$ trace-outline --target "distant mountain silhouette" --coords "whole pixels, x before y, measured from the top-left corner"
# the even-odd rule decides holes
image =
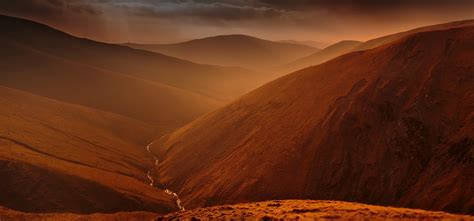
[[[174,44],[156,44],[152,45],[124,44],[134,48],[143,49],[164,54],[188,60],[199,63],[229,66],[236,66],[256,70],[264,70],[269,67],[278,66],[308,55],[318,51],[318,49],[305,45],[288,43],[274,42],[244,35],[223,35]]]

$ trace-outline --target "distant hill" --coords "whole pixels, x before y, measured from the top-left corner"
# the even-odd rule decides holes
[[[74,37],[35,22],[0,15],[0,23],[5,30],[0,37],[1,54],[0,66],[2,73],[0,77],[0,84],[67,102],[91,107],[116,113],[151,123],[167,131],[183,124],[266,82],[258,73],[238,68],[230,68],[197,64],[163,55],[116,45],[107,44]]]
[[[472,167],[474,169],[474,77],[474,26],[447,26],[444,30],[416,33],[382,46],[369,50],[350,53],[316,66],[310,67],[285,76],[269,83],[214,112],[206,115],[155,142],[151,149],[161,158],[155,177],[163,184],[178,192],[187,207],[277,199],[327,199],[416,208],[474,214],[474,208]]]
[[[130,47],[152,51],[188,60],[199,63],[217,65],[242,67],[254,70],[264,70],[269,67],[278,66],[308,55],[318,51],[318,49],[305,45],[288,43],[274,42],[244,35],[223,35],[174,44],[156,44],[152,45],[130,44],[124,44]]]
[[[331,45],[330,43],[315,41],[306,41],[288,40],[281,40],[277,42],[285,43],[296,44],[297,44],[310,46],[318,49],[322,49],[327,47]]]
[[[343,41],[327,47],[320,51],[308,56],[289,63],[278,68],[273,69],[275,72],[280,74],[280,75],[289,73],[311,66],[320,64],[330,60],[339,56],[350,52],[371,49],[394,41],[415,33],[426,31],[442,30],[448,28],[455,28],[459,27],[470,26],[474,24],[474,20],[468,20],[464,21],[453,22],[429,26],[414,29],[407,31],[381,37],[377,38],[364,42],[347,41]]]
[[[284,73],[290,73],[296,70],[298,70],[304,67],[308,67],[317,64],[323,63],[341,55],[345,54],[351,51],[362,43],[358,41],[342,41],[335,44],[329,46],[315,53],[303,58],[301,58],[291,63],[285,65],[284,67],[279,67],[283,70],[278,70],[279,72]]]

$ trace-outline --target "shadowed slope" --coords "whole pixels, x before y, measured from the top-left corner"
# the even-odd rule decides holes
[[[204,64],[211,64],[227,66],[237,66],[257,70],[262,70],[269,67],[278,66],[308,55],[317,51],[318,49],[308,46],[297,44],[279,42],[275,42],[264,40],[249,36],[241,35],[225,35],[199,39],[181,43],[173,44],[139,45],[141,44],[124,44],[126,45],[135,48],[148,50]]]
[[[145,210],[163,213],[176,209],[173,200],[165,193],[147,185],[146,170],[153,165],[153,160],[147,153],[145,147],[152,136],[152,130],[146,125],[137,121],[114,114],[67,104],[0,86],[0,141],[0,190],[0,205],[22,211],[37,212],[69,212],[82,213]]]
[[[162,158],[157,175],[160,181],[179,193],[188,206],[207,205],[268,199],[303,198],[355,201],[375,204],[405,206],[454,212],[474,213],[473,172],[473,107],[474,27],[462,28],[416,34],[388,45],[371,50],[351,53],[318,66],[308,68],[273,81],[219,110],[198,119],[155,143],[153,150]]]

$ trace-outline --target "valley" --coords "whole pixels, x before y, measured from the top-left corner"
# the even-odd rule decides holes
[[[461,16],[464,9],[444,0],[433,2],[429,8],[413,2],[338,1],[331,3],[315,1],[130,1],[55,1],[37,0],[0,2],[0,132],[0,221],[50,221],[238,220],[474,220],[474,21],[471,16]]]

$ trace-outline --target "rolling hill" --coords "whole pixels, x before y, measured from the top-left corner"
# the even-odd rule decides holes
[[[65,212],[82,213],[132,211],[149,211],[164,213],[177,209],[174,200],[166,193],[149,186],[146,171],[154,164],[154,160],[147,152],[145,148],[153,136],[153,130],[148,126],[138,121],[115,114],[69,104],[0,86],[0,124],[0,176],[2,180],[0,184],[0,205],[8,208],[25,212]]]
[[[187,207],[276,199],[326,199],[437,210],[474,214],[473,170],[474,132],[474,59],[474,26],[466,26],[414,34],[374,49],[350,53],[325,63],[290,74],[269,83],[214,112],[206,115],[155,142],[151,149],[161,158],[154,175],[158,181],[178,192]]]
[[[343,41],[330,46],[320,51],[303,58],[298,59],[280,67],[280,69],[275,69],[275,72],[282,74],[286,74],[311,66],[320,64],[330,60],[344,54],[355,51],[360,51],[374,48],[397,40],[412,34],[428,31],[442,30],[447,29],[459,27],[471,26],[474,24],[474,20],[466,20],[435,25],[418,28],[403,32],[393,34],[369,40],[365,42],[347,41]]]
[[[0,37],[1,56],[0,65],[2,72],[0,76],[0,85],[18,89],[70,103],[82,105],[116,113],[158,125],[160,131],[168,131],[218,107],[233,98],[240,95],[264,83],[262,76],[240,68],[230,68],[197,64],[163,55],[116,45],[107,44],[74,37],[35,22],[0,15],[0,23],[5,30]]]
[[[228,66],[244,67],[249,69],[261,71],[274,66],[279,66],[308,55],[319,50],[309,46],[297,44],[278,42],[274,42],[244,35],[224,35],[194,40],[173,44],[155,44],[151,45],[131,44],[124,44],[130,47],[161,53],[171,56],[180,58],[198,63]]]

